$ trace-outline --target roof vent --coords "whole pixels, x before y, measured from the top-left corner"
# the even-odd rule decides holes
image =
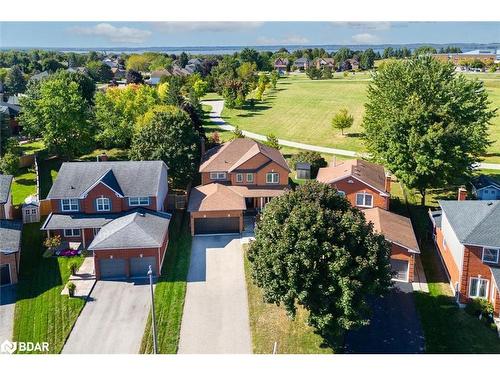
[[[491,201],[487,203],[487,206],[489,206],[493,205],[493,201],[492,203]]]
[[[74,186],[70,186],[70,188],[74,190],[76,188]]]

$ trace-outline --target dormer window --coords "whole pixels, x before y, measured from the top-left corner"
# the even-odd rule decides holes
[[[483,262],[497,264],[499,260],[499,257],[500,249],[488,248],[483,248],[482,259]]]
[[[101,197],[96,199],[96,207],[97,211],[109,211],[111,210],[111,206],[110,199],[105,197]]]
[[[61,210],[64,212],[75,212],[79,210],[78,199],[62,199],[61,202]]]
[[[373,197],[371,194],[364,192],[360,193],[357,193],[356,196],[356,206],[361,207],[369,208],[373,207]]]

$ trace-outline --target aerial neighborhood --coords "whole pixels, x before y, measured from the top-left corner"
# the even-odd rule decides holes
[[[242,48],[233,53],[220,54],[191,51],[114,51],[0,50],[0,243],[2,328],[0,342],[46,341],[49,353],[219,353],[331,353],[500,353],[500,51],[494,46],[422,45],[409,47],[388,45],[384,48]]]

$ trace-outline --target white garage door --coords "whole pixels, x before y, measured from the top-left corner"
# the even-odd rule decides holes
[[[101,259],[99,262],[101,279],[117,279],[126,278],[126,259]]]
[[[397,274],[393,278],[399,281],[408,281],[408,276],[409,262],[404,260],[391,259],[391,265],[392,271],[396,273]]]
[[[148,277],[147,273],[149,269],[149,265],[152,265],[153,275],[156,276],[156,257],[138,257],[136,258],[130,258],[130,273],[131,277]]]

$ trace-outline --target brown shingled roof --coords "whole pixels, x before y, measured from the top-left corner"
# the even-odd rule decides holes
[[[229,172],[234,170],[253,157],[260,153],[289,171],[290,170],[283,156],[279,150],[266,146],[249,138],[239,138],[232,141],[208,150],[203,157],[199,172],[206,172],[216,171],[223,172]]]
[[[365,215],[366,219],[374,224],[374,229],[379,233],[383,234],[387,240],[407,248],[410,252],[420,253],[420,252],[410,219],[406,217],[376,207],[374,208],[366,209],[362,211]]]
[[[360,159],[356,159],[352,160],[347,160],[340,163],[335,166],[331,166],[319,169],[317,179],[319,182],[328,183],[334,182],[346,177],[352,176],[382,192],[386,192],[385,187],[385,174],[384,167],[381,165],[373,163]]]

